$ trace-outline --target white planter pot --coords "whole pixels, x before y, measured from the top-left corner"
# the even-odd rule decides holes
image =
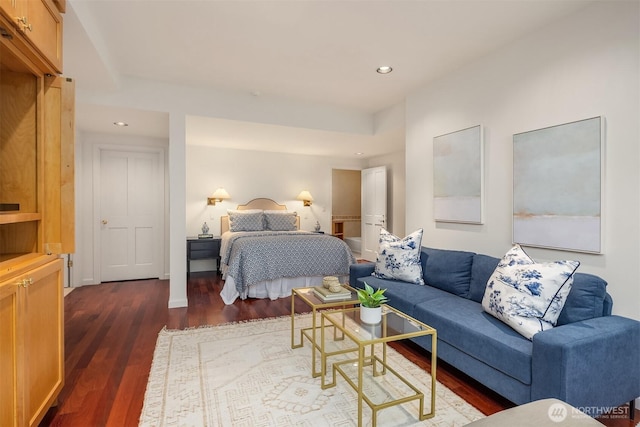
[[[360,309],[360,318],[362,322],[369,324],[377,324],[381,322],[382,311],[381,307],[372,308],[361,306]]]

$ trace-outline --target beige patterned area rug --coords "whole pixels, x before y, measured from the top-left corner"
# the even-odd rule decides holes
[[[310,342],[306,341],[304,347],[291,350],[290,317],[279,318],[179,331],[162,329],[158,338],[140,420],[140,426],[247,426],[357,426],[357,394],[342,377],[338,376],[336,386],[322,391],[319,378],[312,378]],[[420,422],[417,418],[419,404],[415,401],[378,411],[378,426],[461,426],[484,416],[480,412],[444,386],[437,383],[435,418]],[[428,374],[389,347],[387,356],[391,366],[425,394],[425,413],[430,409],[430,378]],[[402,393],[404,385],[392,375],[368,376],[367,391],[378,403],[387,399],[389,393]],[[296,326],[310,326],[311,315],[301,315],[296,317]],[[364,403],[363,425],[371,425],[371,409]]]

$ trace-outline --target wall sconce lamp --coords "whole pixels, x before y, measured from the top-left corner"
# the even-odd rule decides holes
[[[304,190],[300,192],[301,193],[297,196],[297,200],[299,200],[303,201],[303,206],[311,206],[313,201],[313,198],[308,190]]]
[[[230,196],[227,191],[223,188],[219,188],[217,189],[216,189],[212,196],[207,198],[207,204],[210,205],[215,205],[217,201],[218,202],[221,202],[226,199],[230,199]]]

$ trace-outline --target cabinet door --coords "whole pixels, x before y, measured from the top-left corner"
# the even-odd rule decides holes
[[[62,72],[62,18],[56,8],[50,0],[17,0],[16,1],[25,1],[27,10],[26,15],[27,24],[23,26],[25,35],[48,61],[58,73]]]
[[[25,378],[25,415],[29,426],[38,425],[50,406],[54,403],[63,385],[64,379],[63,307],[62,273],[63,263],[62,259],[57,259],[24,275],[29,285],[21,289],[24,293],[24,328],[26,363],[24,372]]]
[[[75,88],[73,80],[68,77],[45,77],[44,115],[46,137],[44,143],[44,150],[46,154],[44,168],[44,182],[45,204],[44,210],[47,215],[47,220],[44,224],[44,251],[48,253],[71,253],[75,252],[74,165],[74,110]]]
[[[18,374],[17,370],[18,364],[18,286],[12,281],[0,283],[0,376],[2,383],[0,387],[0,425],[14,427],[19,425],[18,415],[19,415],[18,409],[20,396],[18,386]]]
[[[62,17],[54,3],[50,0],[0,0],[0,10],[7,20],[25,36],[31,44],[48,63],[47,72],[61,73],[62,69]]]
[[[0,9],[10,21],[17,25],[16,17],[22,16],[22,12],[21,8],[23,4],[23,0],[0,0]]]

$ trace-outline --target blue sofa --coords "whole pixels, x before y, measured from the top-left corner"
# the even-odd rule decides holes
[[[425,286],[400,281],[377,278],[371,275],[374,270],[375,263],[355,264],[351,266],[349,284],[362,288],[365,281],[374,288],[387,288],[388,304],[435,328],[438,334],[437,356],[516,404],[520,404],[544,398],[557,398],[593,416],[640,397],[640,322],[628,318],[611,315],[612,299],[606,291],[606,282],[597,276],[581,273],[575,273],[573,286],[555,328],[537,333],[530,341],[499,320],[484,311],[481,304],[486,284],[500,259],[470,252],[438,249],[422,247],[420,256]],[[420,337],[413,340],[427,351],[431,350],[430,337]]]

